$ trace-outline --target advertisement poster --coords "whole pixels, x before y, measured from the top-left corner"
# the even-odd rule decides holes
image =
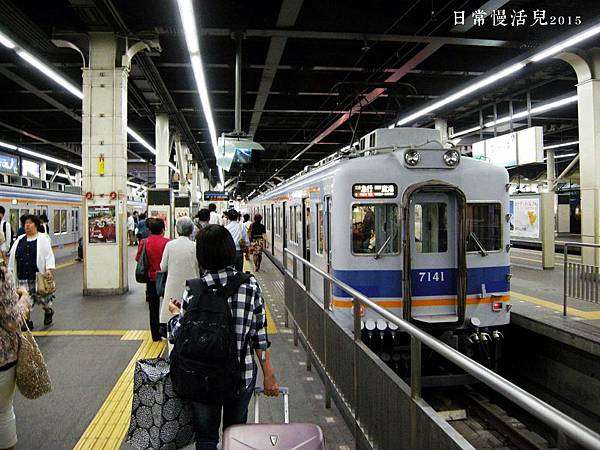
[[[116,244],[116,223],[117,221],[115,207],[114,205],[96,205],[92,206],[88,206],[88,210],[89,244]]]
[[[165,237],[171,237],[170,214],[170,206],[166,205],[148,205],[148,217],[153,218],[158,218],[162,219],[165,224]]]
[[[0,172],[9,174],[14,175],[18,175],[19,173],[18,162],[17,158],[9,155],[0,153]]]
[[[176,207],[174,208],[175,218],[175,223],[179,218],[184,217],[190,217],[190,208],[188,207]]]
[[[538,239],[540,238],[540,201],[539,197],[530,197],[526,198],[515,198],[511,199],[512,206],[511,235],[525,238]]]

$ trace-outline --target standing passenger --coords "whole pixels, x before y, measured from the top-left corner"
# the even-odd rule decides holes
[[[0,273],[0,449],[15,449],[17,442],[16,423],[13,405],[15,389],[15,374],[19,345],[19,338],[18,333],[24,318],[29,311],[30,301],[26,291],[20,287],[16,289],[12,273],[4,266],[0,266]]]
[[[196,254],[196,244],[189,238],[192,232],[194,226],[192,220],[188,217],[180,217],[176,223],[176,229],[179,237],[171,241],[166,244],[160,265],[160,270],[164,272],[168,272],[163,300],[160,315],[160,323],[167,323],[172,316],[168,309],[170,299],[174,299],[181,302],[181,297],[186,285],[186,280],[199,277],[199,269]]]
[[[222,222],[217,212],[216,211],[216,206],[214,203],[210,203],[208,207],[208,209],[210,213],[210,218],[209,223],[211,224],[222,225]]]
[[[262,217],[259,213],[254,216],[254,222],[250,226],[249,233],[250,243],[250,252],[253,256],[253,260],[255,267],[255,271],[259,272],[262,259],[262,253],[265,245],[267,245],[267,238],[266,229],[262,222]]]
[[[0,250],[1,254],[3,260],[6,260],[6,257],[9,252],[11,244],[12,238],[12,231],[10,223],[5,219],[5,208],[2,206],[0,206],[0,229],[4,235],[4,242],[0,246]]]
[[[25,219],[27,218],[28,214],[24,214],[22,215],[21,215],[19,220],[20,222],[20,226],[17,231],[17,237],[21,236],[21,235],[25,234]]]
[[[219,429],[221,425],[221,412],[223,416],[223,430],[232,425],[246,423],[249,402],[253,394],[257,373],[257,366],[254,360],[253,352],[257,356],[262,370],[265,395],[278,396],[279,389],[270,358],[265,309],[260,287],[256,280],[252,277],[239,287],[236,293],[226,299],[231,312],[231,322],[234,326],[230,333],[234,333],[240,370],[238,391],[228,393],[234,399],[221,404],[211,404],[193,401],[193,427],[196,434],[196,450],[216,450],[219,439]],[[196,242],[198,264],[207,270],[201,280],[203,289],[226,287],[229,282],[235,283],[238,273],[232,266],[236,258],[235,244],[230,234],[222,226],[210,225],[200,231]],[[186,288],[181,304],[174,301],[170,303],[169,310],[176,315],[168,324],[170,341],[174,343],[181,330],[181,320],[198,299],[194,298],[190,290]]]
[[[148,238],[141,240],[138,249],[135,259],[139,260],[142,247],[145,245],[148,264],[148,279],[146,289],[146,301],[148,301],[150,329],[153,341],[161,341],[159,316],[160,306],[160,299],[157,294],[156,289],[156,272],[160,270],[160,265],[165,247],[169,239],[164,237],[165,225],[162,219],[148,218],[146,222],[150,232],[150,236]]]
[[[25,234],[20,236],[15,242],[9,258],[9,268],[17,280],[17,285],[25,289],[33,301],[33,305],[40,304],[44,310],[44,325],[50,325],[53,320],[54,311],[51,306],[55,297],[54,293],[43,296],[37,294],[36,285],[36,276],[38,272],[43,273],[46,279],[53,280],[53,271],[55,267],[55,259],[49,238],[43,233],[39,233],[40,221],[38,217],[33,215],[28,215],[25,219]],[[33,329],[33,323],[29,320],[28,325]]]
[[[135,236],[134,232],[135,228],[135,222],[133,217],[128,211],[127,214],[127,225],[128,241],[128,245],[135,245]]]
[[[227,211],[225,228],[229,231],[235,244],[236,253],[235,266],[236,270],[243,271],[243,255],[249,244],[248,237],[244,226],[238,222],[238,214],[236,210],[232,209]]]
[[[136,236],[138,240],[139,241],[148,237],[149,236],[149,232],[146,219],[146,215],[147,214],[143,213],[139,215],[138,228],[137,234]]]
[[[208,209],[204,208],[198,211],[197,218],[195,222],[195,226],[191,238],[192,241],[195,242],[198,231],[203,228],[209,225],[210,217],[210,213]]]
[[[40,227],[39,232],[45,233],[48,237],[50,237],[50,233],[49,220],[47,215],[42,213],[39,217],[40,221]]]

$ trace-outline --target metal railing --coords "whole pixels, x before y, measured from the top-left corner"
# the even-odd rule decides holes
[[[414,402],[421,400],[421,343],[426,346],[466,372],[533,415],[559,433],[557,442],[566,436],[588,449],[600,449],[600,435],[494,372],[433,337],[419,328],[386,310],[352,287],[332,277],[303,258],[285,249],[283,261],[286,277],[292,277],[294,285],[286,285],[285,298],[286,307],[292,315],[297,326],[306,332],[310,350],[324,367],[326,391],[326,405],[330,402],[332,386],[336,387],[343,395],[343,401],[349,404],[357,430],[361,429],[366,436],[376,436],[381,427],[389,428],[386,432],[397,433],[402,425],[411,430],[411,443],[416,443],[415,434],[425,432],[414,424],[418,418],[413,410],[401,412],[403,424],[392,424],[392,417],[386,421],[369,421],[369,417],[361,417],[357,413],[360,409],[356,404],[359,400],[368,403],[373,401],[359,391],[369,387],[359,385],[359,372],[374,366],[365,366],[365,361],[370,358],[374,361],[380,359],[361,342],[361,305],[375,312],[410,336],[410,396]],[[353,311],[353,335],[328,334],[328,327],[335,326],[342,329],[331,315],[331,286],[337,287],[352,297]],[[310,289],[302,284],[297,275],[305,272],[318,274],[323,280],[323,304],[320,319],[310,311],[316,303]],[[387,410],[387,418],[391,417],[393,411],[403,407],[388,389],[388,405],[376,405],[380,412]],[[378,377],[381,384],[394,382],[394,373],[387,366],[383,369],[385,377]],[[305,291],[307,295],[305,305],[300,305],[294,300],[298,290]],[[314,341],[334,336],[336,342],[325,342],[315,346],[311,345],[311,333]],[[308,323],[309,317],[314,317],[318,325],[311,328]],[[287,258],[292,257],[292,273],[288,269]],[[347,350],[353,350],[352,358],[348,358]],[[298,272],[298,261],[305,269]]]
[[[563,249],[564,260],[563,265],[563,316],[567,316],[567,302],[569,297],[580,300],[596,303],[600,303],[600,267],[592,265],[586,265],[582,263],[574,262],[568,260],[568,251],[569,247],[580,247],[583,255],[583,248],[593,248],[600,249],[600,244],[593,244],[574,242],[563,242]]]

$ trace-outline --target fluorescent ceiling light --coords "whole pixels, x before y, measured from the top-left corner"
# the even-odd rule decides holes
[[[17,146],[0,141],[0,146],[12,150],[17,150]]]
[[[569,146],[578,145],[579,143],[579,141],[574,141],[570,142],[558,144],[547,146],[544,147],[545,150]]]
[[[450,138],[452,138],[464,135],[470,133],[480,130],[481,127],[480,126],[476,126],[471,128],[454,133],[451,136],[450,134]]]
[[[83,95],[82,91],[41,61],[32,55],[28,51],[20,50],[16,52],[21,58],[40,71],[73,94],[79,98],[79,99],[83,99]]]
[[[577,153],[570,153],[568,154],[558,155],[553,158],[555,159],[560,159],[577,156],[579,154]],[[544,160],[547,160],[547,157],[544,157]]]
[[[156,151],[154,147],[153,147],[135,131],[129,127],[127,127],[127,133],[132,136],[135,140],[143,146],[153,154],[156,155]]]
[[[516,63],[492,75],[486,77],[464,88],[457,92],[434,103],[398,121],[396,125],[400,126],[406,124],[435,110],[440,108],[445,105],[459,99],[493,83],[502,78],[506,77],[526,66],[524,63]]]
[[[572,103],[577,102],[578,96],[575,95],[564,98],[531,108],[530,113],[532,115],[538,114],[549,110],[556,109],[562,106]],[[498,119],[495,121],[491,121],[484,124],[484,128],[492,127],[499,124],[507,122],[511,120],[511,116],[509,115]],[[527,117],[529,111],[525,110],[526,111],[521,111],[512,115],[512,119],[517,119]]]
[[[15,45],[13,41],[6,36],[1,33],[0,34],[0,44],[1,44],[10,49],[14,49],[15,47]]]
[[[55,163],[63,166],[70,167],[77,170],[82,171],[82,167],[72,163],[67,162],[63,160],[49,156],[33,151],[24,148],[18,147],[17,150],[18,152],[41,159],[47,161]]]
[[[577,34],[570,38],[549,48],[538,53],[531,58],[531,61],[536,62],[546,58],[555,54],[566,48],[570,47],[599,33],[600,33],[600,25],[597,25],[587,30]]]

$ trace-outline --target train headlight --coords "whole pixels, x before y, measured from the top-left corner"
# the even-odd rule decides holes
[[[444,153],[443,158],[444,161],[447,166],[452,167],[457,166],[460,160],[460,154],[458,151],[454,150],[449,150]]]
[[[404,158],[407,165],[411,166],[415,166],[419,163],[420,157],[420,153],[415,150],[410,150],[405,153]]]

